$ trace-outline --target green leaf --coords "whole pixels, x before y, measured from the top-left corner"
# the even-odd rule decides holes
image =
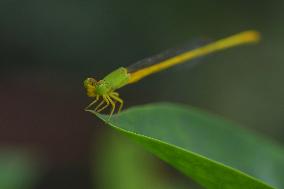
[[[283,179],[284,171],[284,150],[272,142],[271,142],[219,117],[213,116],[195,109],[169,104],[155,104],[132,108],[112,118],[108,125],[120,132],[134,139],[140,143],[148,150],[163,160],[167,162],[206,188],[226,188],[231,189],[238,188],[254,188],[263,189],[276,187],[279,188],[284,188],[284,183]],[[106,122],[108,117],[90,111]]]

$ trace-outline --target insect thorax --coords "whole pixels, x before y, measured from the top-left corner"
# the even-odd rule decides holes
[[[103,79],[110,87],[112,90],[116,90],[116,89],[120,88],[128,83],[129,79],[129,75],[126,68],[120,67],[109,74]]]
[[[103,95],[107,94],[112,91],[112,88],[110,84],[104,80],[100,80],[97,84],[96,89],[96,93],[99,95]]]

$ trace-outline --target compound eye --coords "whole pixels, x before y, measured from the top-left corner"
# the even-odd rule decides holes
[[[97,82],[94,78],[88,78],[84,80],[84,86],[87,88],[93,86],[95,86]]]
[[[93,86],[98,82],[93,78],[88,78],[88,83]]]

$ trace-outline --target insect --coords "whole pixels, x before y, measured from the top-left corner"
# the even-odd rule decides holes
[[[171,53],[161,54],[157,55],[150,58],[144,59],[126,68],[125,67],[121,67],[115,70],[106,76],[101,80],[97,81],[94,77],[90,77],[84,80],[84,87],[86,88],[87,96],[94,98],[93,102],[88,105],[86,109],[91,109],[98,113],[102,111],[111,106],[109,118],[110,119],[114,112],[116,108],[116,103],[120,103],[119,104],[118,112],[120,112],[123,106],[123,100],[119,97],[119,93],[116,90],[128,84],[131,84],[137,82],[143,78],[154,73],[161,71],[181,63],[216,52],[221,50],[240,45],[258,42],[260,38],[260,34],[256,31],[252,30],[249,30],[227,37],[197,48],[178,53],[170,54]]]

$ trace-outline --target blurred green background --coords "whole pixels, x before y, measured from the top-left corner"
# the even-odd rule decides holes
[[[0,100],[1,104],[0,121],[0,188],[142,188],[163,188],[172,184],[180,188],[197,187],[182,175],[144,151],[137,145],[131,146],[132,141],[119,137],[97,119],[82,110],[90,101],[85,94],[82,84],[85,77],[93,76],[99,79],[119,66],[127,66],[136,61],[173,47],[199,39],[216,39],[248,29],[257,29],[262,33],[263,39],[259,45],[238,47],[200,59],[200,64],[191,69],[185,65],[151,76],[134,85],[123,88],[120,92],[126,104],[125,108],[141,104],[165,101],[195,106],[228,118],[267,136],[280,143],[284,144],[284,56],[283,52],[284,34],[284,1],[214,1],[206,0],[198,1],[180,0],[134,1],[126,0],[122,1],[76,0],[69,1],[1,0],[0,5]],[[129,154],[127,158],[120,154]]]

